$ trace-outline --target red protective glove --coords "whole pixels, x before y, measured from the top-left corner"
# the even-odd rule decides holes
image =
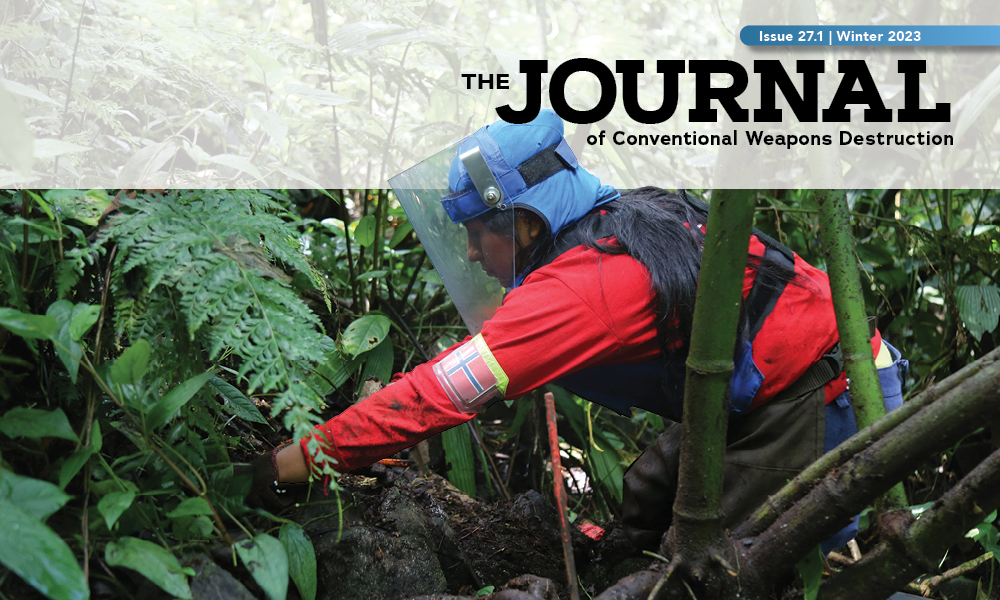
[[[356,404],[317,428],[315,434],[303,438],[300,442],[303,453],[311,469],[315,470],[314,458],[308,447],[309,441],[314,438],[319,440],[326,454],[336,460],[335,470],[344,473],[363,467],[390,456],[431,436],[471,420],[476,415],[459,412],[441,387],[431,369],[432,362],[417,367],[397,381]]]

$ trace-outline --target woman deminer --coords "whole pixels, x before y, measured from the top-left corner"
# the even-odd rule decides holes
[[[684,377],[707,215],[706,206],[684,195],[646,186],[623,195],[581,167],[563,136],[563,123],[552,111],[542,111],[534,121],[518,125],[497,121],[390,181],[425,249],[473,334],[317,428],[314,434],[254,461],[250,503],[275,504],[281,484],[306,481],[318,461],[334,459],[336,471],[349,473],[469,420],[496,399],[515,399],[551,381],[584,398],[627,416],[636,407],[675,421],[681,421]],[[856,431],[839,350],[838,336],[827,275],[764,234],[757,232],[750,239],[730,393],[723,501],[726,527],[736,526],[789,479]],[[656,547],[671,521],[681,427],[668,427],[625,473],[623,520],[626,531],[639,548]],[[906,361],[872,329],[872,342],[888,410],[899,406]],[[826,543],[827,551],[846,542],[857,530],[852,525]]]

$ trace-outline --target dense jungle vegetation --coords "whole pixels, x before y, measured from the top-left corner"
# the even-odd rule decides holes
[[[0,546],[0,596],[8,598],[43,596],[57,600],[93,597],[130,597],[143,580],[149,593],[190,599],[188,559],[208,547],[232,546],[229,569],[253,576],[261,593],[274,600],[293,594],[312,599],[317,591],[316,558],[303,525],[244,506],[247,482],[233,478],[233,463],[246,461],[351,405],[368,376],[387,381],[466,335],[465,328],[390,190],[135,191],[99,190],[0,191],[0,433],[0,525],[5,543]],[[910,361],[908,399],[995,350],[1000,314],[1000,196],[995,191],[871,190],[848,193],[866,306],[884,334]],[[467,494],[492,504],[530,489],[551,494],[539,397],[494,406],[469,428],[456,428],[433,442],[429,466]],[[619,513],[622,471],[664,426],[659,416],[639,411],[625,419],[555,388],[572,520],[607,525]],[[999,588],[997,511],[985,510],[942,560],[939,571],[959,570],[933,581],[929,571],[910,585],[935,597],[992,598]],[[958,442],[925,460],[902,479],[912,514],[924,512],[997,447],[996,412],[983,414]],[[817,192],[761,191],[756,196],[756,225],[820,267],[825,264],[817,223]],[[837,571],[843,564],[800,563],[807,596],[823,569]],[[877,543],[874,527],[858,537],[862,555]]]

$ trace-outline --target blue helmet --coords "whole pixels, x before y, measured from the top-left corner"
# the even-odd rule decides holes
[[[458,158],[452,161],[448,179],[450,193],[442,199],[443,207],[453,223],[460,224],[495,208],[523,208],[531,211],[543,219],[550,235],[555,236],[566,226],[581,218],[594,208],[621,196],[612,186],[602,184],[598,178],[580,166],[574,154],[563,136],[564,128],[562,120],[551,110],[541,110],[535,119],[525,124],[515,124],[499,121],[481,128],[459,145]]]

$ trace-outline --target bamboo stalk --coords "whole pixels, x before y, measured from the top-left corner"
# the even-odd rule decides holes
[[[733,368],[733,351],[737,330],[743,280],[752,225],[754,192],[750,190],[713,190],[693,318],[691,343],[687,361],[677,495],[673,508],[673,525],[668,536],[674,561],[699,570],[710,563],[709,557],[722,543],[722,526],[723,456],[725,451],[728,416],[726,396]]]
[[[854,243],[844,190],[825,190],[817,193],[817,200],[820,207],[820,223],[830,282],[845,368],[849,379],[854,412],[859,430],[872,424],[886,414],[882,393],[871,350],[863,292],[854,255]]]
[[[886,415],[884,401],[878,374],[875,368],[871,347],[864,297],[854,253],[854,241],[844,190],[823,190],[816,195],[820,210],[820,224],[841,348],[858,430],[862,430]],[[902,485],[895,485],[880,501],[880,512],[904,507],[908,504]]]

